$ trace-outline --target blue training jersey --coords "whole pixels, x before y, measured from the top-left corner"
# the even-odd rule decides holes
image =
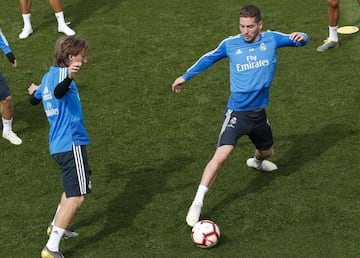
[[[57,85],[67,77],[68,73],[68,68],[66,68],[51,66],[49,71],[43,76],[40,86],[35,92],[34,97],[42,102],[44,110],[50,125],[49,142],[50,153],[53,154],[72,150],[72,145],[85,145],[90,144],[83,120],[83,116],[81,104],[77,87],[74,81],[71,81],[70,88],[61,99],[57,99],[54,95],[54,90]]]
[[[277,60],[276,53],[277,48],[289,46],[296,47],[302,46],[308,44],[308,36],[304,33],[306,40],[305,42],[294,42],[289,38],[290,34],[285,34],[273,31],[261,32],[259,40],[251,43],[246,42],[241,34],[225,39],[219,44],[217,48],[203,55],[193,66],[189,68],[183,76],[184,79],[187,80],[207,69],[216,62],[226,57],[229,59],[230,79],[230,96],[227,104],[227,108],[236,111],[249,111],[267,107],[269,100],[269,89],[272,83],[275,73]]]
[[[12,52],[8,42],[2,32],[0,28],[0,47],[3,52],[5,55],[11,52]]]

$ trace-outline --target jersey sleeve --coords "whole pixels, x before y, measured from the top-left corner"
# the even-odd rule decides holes
[[[56,86],[54,91],[54,95],[57,99],[61,99],[66,93],[69,89],[70,91],[70,87],[73,80],[71,79],[68,76]]]
[[[274,37],[275,40],[278,48],[290,46],[291,47],[300,47],[305,45],[308,43],[309,39],[308,35],[305,33],[303,33],[304,37],[305,37],[305,41],[294,41],[290,39],[290,34],[286,34],[279,32],[273,31],[275,32],[271,32]]]
[[[226,44],[225,40],[219,44],[217,48],[205,54],[197,60],[195,64],[190,67],[182,77],[186,80],[190,79],[194,76],[204,71],[221,59],[227,57],[226,48]]]
[[[41,101],[42,100],[41,89],[41,84],[38,89],[34,92],[33,97],[34,97],[38,100]]]
[[[0,47],[3,52],[5,55],[13,51],[11,49],[9,45],[9,44],[1,30],[0,28]]]

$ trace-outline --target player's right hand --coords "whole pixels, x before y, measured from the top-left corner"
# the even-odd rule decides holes
[[[28,92],[30,96],[31,95],[37,90],[39,86],[34,84],[33,82],[28,88]]]

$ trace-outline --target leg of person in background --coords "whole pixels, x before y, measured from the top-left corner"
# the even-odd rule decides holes
[[[12,103],[11,99],[12,99],[10,91],[4,78],[0,73],[0,100],[1,98],[0,104],[2,119],[3,128],[3,132],[2,134],[3,138],[9,140],[12,144],[19,145],[22,143],[22,140],[14,133],[12,129],[13,113]]]
[[[20,4],[21,11],[24,25],[22,31],[19,35],[20,40],[21,39],[24,39],[30,36],[33,32],[32,26],[31,23],[31,0],[19,0]]]
[[[12,123],[13,119],[12,114],[12,109],[11,96],[8,96],[6,99],[1,101],[1,111],[2,115],[3,131],[3,135],[2,133],[3,138],[9,140],[12,144],[19,145],[22,143],[22,140],[13,132],[12,127]]]
[[[74,30],[71,29],[66,23],[64,18],[64,14],[62,8],[61,0],[49,0],[49,2],[55,14],[58,24],[58,32],[63,33],[68,36],[72,36],[76,34]]]
[[[64,18],[64,14],[62,8],[61,0],[49,0],[49,2],[54,12],[58,25],[58,32],[63,33],[68,36],[72,36],[76,34],[75,31],[70,28],[66,23]],[[19,0],[24,24],[22,31],[19,35],[20,40],[21,39],[25,39],[29,37],[33,32],[33,31],[31,23],[31,7],[32,3],[31,0]]]
[[[329,0],[327,1],[328,5],[328,9],[327,13],[328,15],[328,23],[329,35],[322,45],[317,48],[317,51],[324,51],[328,50],[332,48],[335,48],[339,46],[338,39],[338,35],[337,31],[338,27],[338,23],[340,15],[340,7],[339,9],[340,0]]]
[[[13,119],[12,114],[12,109],[11,96],[8,96],[6,99],[1,101],[2,122],[3,124],[3,135],[2,133],[3,138],[9,140],[12,144],[19,145],[22,143],[22,140],[13,132],[12,127],[12,123]]]

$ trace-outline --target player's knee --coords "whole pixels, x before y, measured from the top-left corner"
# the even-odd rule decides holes
[[[12,95],[8,96],[0,102],[4,103],[2,104],[6,104],[10,103],[12,98],[11,96]]]
[[[339,6],[339,2],[341,1],[337,0],[328,0],[328,6],[332,8],[338,8]]]
[[[227,160],[231,153],[234,147],[229,145],[225,145],[218,147],[213,158],[214,161],[220,165],[221,165]]]

